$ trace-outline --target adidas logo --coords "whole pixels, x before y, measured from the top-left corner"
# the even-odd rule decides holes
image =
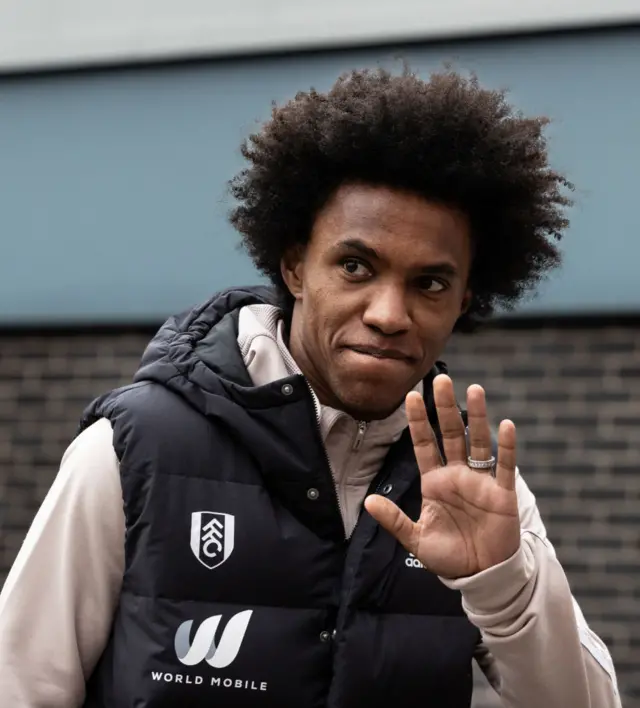
[[[424,565],[412,554],[410,553],[405,560],[405,565],[410,568],[414,568],[425,569]]]

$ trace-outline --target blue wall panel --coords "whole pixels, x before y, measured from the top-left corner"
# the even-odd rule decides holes
[[[241,139],[269,114],[271,99],[282,101],[310,85],[327,89],[342,70],[379,63],[395,67],[394,56],[403,55],[423,74],[449,59],[462,69],[473,69],[487,85],[511,87],[513,99],[524,111],[551,115],[555,120],[551,129],[553,162],[578,184],[572,227],[565,241],[566,265],[522,311],[534,313],[640,311],[640,289],[636,275],[640,253],[639,171],[640,167],[640,29],[405,48],[397,51],[378,49],[83,73],[4,78],[0,88],[0,323],[154,321],[201,299],[220,287],[258,280],[249,261],[237,247],[237,238],[224,217],[230,206],[225,183],[242,165],[238,150]]]

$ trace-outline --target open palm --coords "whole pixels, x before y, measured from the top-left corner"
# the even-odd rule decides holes
[[[498,433],[498,457],[494,476],[490,470],[470,469],[467,456],[475,460],[488,460],[491,456],[491,434],[487,418],[484,391],[480,386],[470,386],[467,399],[469,446],[468,453],[464,424],[456,404],[452,381],[448,376],[440,375],[434,381],[434,396],[447,464],[443,464],[435,438],[428,420],[422,397],[414,391],[407,396],[406,407],[409,424],[421,478],[422,507],[419,519],[415,523],[391,501],[375,494],[367,498],[366,507],[370,514],[429,570],[442,577],[451,579],[470,576],[505,561],[517,551],[520,541],[520,530],[515,483],[515,428],[512,422],[503,420]]]

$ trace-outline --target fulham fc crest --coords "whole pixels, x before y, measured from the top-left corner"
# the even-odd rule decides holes
[[[233,515],[215,512],[202,511],[192,513],[191,528],[191,549],[196,558],[208,569],[213,569],[219,566],[229,558],[234,548],[235,519]]]

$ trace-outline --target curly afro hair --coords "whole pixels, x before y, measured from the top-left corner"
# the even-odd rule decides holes
[[[302,92],[284,106],[273,106],[271,119],[245,142],[241,152],[250,165],[233,179],[229,186],[238,203],[229,216],[256,266],[276,285],[286,305],[293,302],[280,273],[281,258],[290,248],[308,242],[316,214],[341,184],[352,182],[380,185],[406,190],[433,201],[458,208],[470,219],[474,251],[470,280],[473,296],[469,310],[458,321],[455,329],[469,331],[492,315],[497,307],[510,310],[560,259],[557,243],[568,224],[564,211],[571,203],[564,190],[573,188],[570,182],[549,166],[544,128],[550,122],[545,117],[526,118],[506,102],[506,91],[481,88],[476,77],[466,78],[448,68],[423,81],[406,67],[400,76],[384,70],[354,70],[340,77],[328,93]]]

